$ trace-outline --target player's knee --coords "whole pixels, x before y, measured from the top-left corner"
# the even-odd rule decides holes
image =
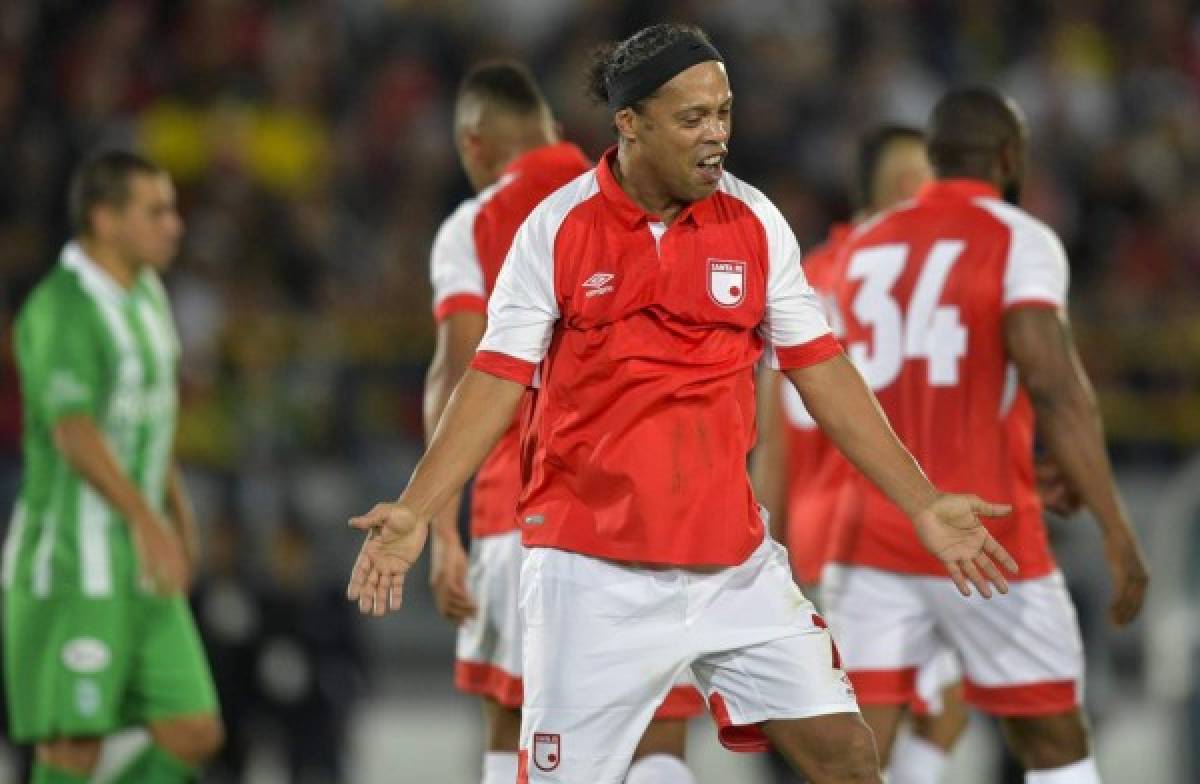
[[[183,718],[161,722],[151,727],[151,732],[155,742],[173,756],[191,766],[199,766],[215,756],[224,743],[225,735],[223,724],[217,715]]]
[[[1061,767],[1085,758],[1089,753],[1088,732],[1081,713],[1077,711],[1041,717],[1013,717],[1005,719],[1004,723],[1007,736],[1014,753],[1026,769],[1040,770]]]
[[[880,781],[880,769],[873,734],[865,722],[859,721],[848,725],[844,731],[831,743],[826,752],[817,755],[816,770],[811,771],[811,777],[814,782],[844,782],[848,784],[875,784]]]
[[[62,738],[37,744],[36,753],[38,761],[55,768],[79,774],[90,775],[97,765],[101,752],[101,740],[97,738]]]

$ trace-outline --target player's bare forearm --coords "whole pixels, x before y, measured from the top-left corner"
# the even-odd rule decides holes
[[[423,403],[423,415],[426,445],[430,443],[452,394],[469,366],[485,328],[485,320],[482,314],[471,312],[462,312],[449,315],[438,326],[435,352],[426,376]],[[457,536],[457,519],[461,493],[454,493],[449,502],[435,515],[434,524],[444,537],[453,533]]]
[[[71,415],[59,419],[53,427],[54,444],[70,466],[86,481],[130,524],[136,525],[155,517],[152,508],[138,487],[120,465],[104,435],[91,417],[86,415]]]
[[[784,419],[780,401],[782,376],[779,372],[764,367],[758,374],[757,384],[758,438],[751,463],[751,477],[757,499],[768,512],[772,537],[781,542],[786,540],[787,524],[787,442]]]
[[[940,496],[911,454],[898,439],[874,396],[858,372],[843,354],[799,370],[789,370],[786,374],[798,391],[810,413],[822,430],[863,474],[875,484],[911,519],[928,507]]]
[[[1076,352],[1065,317],[1060,311],[1048,308],[1019,308],[1005,318],[1005,333],[1007,349],[1018,370],[1022,385],[1028,393],[1035,409],[1039,431],[1048,450],[1083,502],[1091,511],[1106,535],[1133,535],[1128,516],[1121,501],[1105,446],[1103,427],[1093,390]]]
[[[428,447],[400,500],[423,522],[429,522],[455,497],[510,425],[525,389],[525,385],[469,368],[449,400]]]

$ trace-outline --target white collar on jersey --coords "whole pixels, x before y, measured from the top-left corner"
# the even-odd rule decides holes
[[[88,256],[80,244],[73,239],[65,245],[60,257],[63,266],[76,272],[85,288],[93,295],[116,303],[124,302],[130,292],[113,279],[111,275]]]

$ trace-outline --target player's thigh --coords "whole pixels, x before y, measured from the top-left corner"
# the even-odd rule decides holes
[[[467,578],[468,589],[478,605],[476,616],[461,623],[457,634],[455,674],[455,685],[463,692],[479,696],[516,711],[522,705],[522,631],[518,604],[522,549],[518,532],[478,538],[472,543],[471,562]]]
[[[66,596],[37,597],[18,591],[7,591],[4,599],[4,663],[11,737],[18,742],[27,743],[60,738],[85,738],[105,736],[126,726],[121,710],[126,694],[134,652],[130,604],[122,598]]]
[[[1084,670],[1082,640],[1075,611],[1059,572],[1044,577],[1012,582],[1009,593],[984,600],[977,596],[962,598],[949,580],[928,579],[924,588],[938,614],[939,629],[958,654],[963,671],[963,693],[966,703],[996,716],[1046,716],[1074,711],[1080,704]]]
[[[218,712],[218,702],[210,668],[188,604],[182,596],[169,597],[143,596],[140,600],[137,619],[136,651],[130,674],[126,713],[132,723],[151,725],[167,723],[176,719],[199,721],[205,716],[215,717]]]
[[[622,782],[636,746],[652,715],[687,664],[680,578],[667,572],[644,570],[551,549],[536,548],[527,553],[521,575],[521,610],[524,623],[524,671],[525,701],[522,713],[521,749],[523,772],[530,781],[553,781],[559,784],[605,784]]]
[[[918,588],[920,578],[857,566],[832,565],[823,570],[822,593],[826,615],[842,656],[842,665],[849,674],[860,704],[876,706],[906,705],[915,697],[918,668],[933,656],[941,644],[935,629],[935,617]]]

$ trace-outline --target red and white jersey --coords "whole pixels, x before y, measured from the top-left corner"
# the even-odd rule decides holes
[[[486,303],[517,229],[540,201],[590,168],[592,164],[574,144],[560,143],[536,148],[516,158],[506,168],[497,183],[462,204],[440,227],[432,247],[431,262],[435,320],[440,321],[457,312],[486,312]],[[471,535],[477,537],[503,533],[517,529],[516,504],[522,482],[520,463],[520,423],[532,405],[532,392],[522,404],[521,412],[478,471],[472,493]]]
[[[1011,516],[984,519],[990,531],[1020,564],[1019,579],[1039,578],[1054,570],[1033,473],[1034,417],[1032,407],[1005,352],[1003,318],[1008,309],[1028,306],[1065,307],[1069,271],[1063,246],[1052,230],[1025,212],[1002,201],[992,186],[975,180],[943,180],[926,185],[914,200],[859,228],[839,253],[838,309],[845,326],[846,350],[872,387],[896,432],[940,490],[975,493],[990,501],[1013,504]],[[898,572],[942,575],[945,568],[919,544],[910,521],[866,479],[857,474],[854,503],[840,506],[835,560]]]
[[[822,432],[810,415],[794,386],[785,378],[780,386],[787,453],[787,547],[793,572],[802,584],[817,584],[833,540],[832,529],[836,507],[852,468],[840,451]],[[831,302],[837,274],[838,250],[850,235],[853,227],[849,224],[834,224],[825,243],[809,252],[804,259],[803,268],[808,281],[826,305],[828,317],[836,335],[840,331],[836,311]]]
[[[525,546],[547,546],[610,559],[674,565],[732,565],[745,561],[765,535],[745,467],[755,438],[754,365],[765,349],[774,367],[800,368],[840,354],[816,296],[805,280],[795,237],[780,213],[760,192],[726,173],[713,194],[686,207],[667,228],[635,204],[613,177],[611,149],[597,167],[538,205],[517,234],[489,304],[488,328],[473,367],[527,385],[541,365],[541,384],[530,439],[531,474],[518,507]]]

